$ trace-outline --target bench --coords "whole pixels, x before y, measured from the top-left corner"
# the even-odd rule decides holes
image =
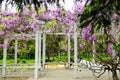
[[[103,65],[95,63],[89,62],[91,61],[81,60],[78,64],[77,68],[78,66],[77,70],[79,71],[84,70],[82,68],[88,69],[88,70],[92,71],[93,76],[97,78],[98,78],[102,75],[107,71],[108,71],[108,78],[110,74],[111,73],[109,73],[112,68],[108,65]],[[120,68],[119,65],[116,69],[117,72],[118,70],[120,76]]]
[[[62,62],[48,62],[46,63],[45,64],[46,68],[47,66],[47,70],[49,65],[55,65],[53,66],[57,67],[57,65],[64,65],[65,69],[66,67],[67,69],[68,63]],[[69,63],[71,65],[74,63]]]

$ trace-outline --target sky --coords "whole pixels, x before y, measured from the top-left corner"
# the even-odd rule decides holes
[[[73,0],[65,0],[65,2],[64,4],[62,0],[60,0],[60,2],[61,6],[62,6],[67,10],[68,10],[72,11],[73,9],[73,4],[74,6]],[[13,8],[11,5],[8,5],[8,11],[15,12],[16,12],[16,6],[14,4]],[[2,9],[4,12],[5,8],[5,4],[6,0],[4,0],[2,3]],[[49,4],[49,8],[55,9],[56,8],[54,4],[54,6],[50,6]]]
[[[63,1],[61,0],[60,3],[63,7],[64,6],[65,9],[68,10],[72,10],[73,6],[74,5],[73,0],[65,0],[65,3],[61,2]]]
[[[16,8],[14,4],[13,8],[11,5],[8,5],[8,11],[15,12],[16,12]],[[5,8],[5,4],[6,0],[4,0],[2,3],[2,9],[4,12]]]

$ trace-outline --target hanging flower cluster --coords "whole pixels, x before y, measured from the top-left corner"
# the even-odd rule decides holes
[[[82,29],[82,41],[85,41],[88,37],[90,33],[91,29],[91,27],[93,26],[89,25],[88,26]]]
[[[82,49],[83,49],[83,45],[81,44],[79,44],[79,48]]]
[[[110,55],[112,55],[112,49],[113,45],[111,44],[109,44],[107,49],[107,53]]]
[[[93,33],[92,36],[89,37],[89,41],[92,42],[92,41],[96,41],[96,37]]]
[[[118,39],[116,34],[111,33],[112,39],[117,43],[118,43]]]
[[[93,33],[91,36],[91,31],[92,25],[90,23],[88,26],[82,29],[82,41],[88,40],[89,42],[96,41],[96,37]]]
[[[25,7],[24,7],[22,12],[19,12],[15,13],[6,11],[2,12],[0,12],[0,39],[14,39],[16,34],[21,34],[21,35],[20,39],[23,40],[27,38],[23,35],[26,34],[32,34],[36,32],[40,29],[41,29],[41,25],[40,27],[41,21],[48,22],[46,23],[50,22],[54,22],[55,20],[55,24],[60,23],[64,26],[65,26],[64,29],[65,34],[66,34],[73,30],[74,22],[78,20],[77,15],[74,15],[76,14],[69,11],[67,11],[63,8],[59,8],[55,10],[51,11],[53,10],[44,11],[46,10],[38,10],[38,14],[34,9],[29,9]],[[54,29],[55,31],[54,24],[52,24],[53,27],[50,27],[53,29],[50,29],[52,32],[54,27]],[[0,49],[1,47],[2,46],[4,45],[0,45]]]

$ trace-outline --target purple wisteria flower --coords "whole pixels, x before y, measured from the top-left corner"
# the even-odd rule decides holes
[[[22,45],[18,44],[17,48],[20,48],[21,46]]]
[[[5,42],[3,46],[3,48],[5,48],[9,46],[9,42]]]
[[[14,17],[14,13],[12,12],[4,12],[4,15]]]
[[[20,31],[24,31],[25,29],[26,28],[22,25],[20,25]]]
[[[55,12],[54,10],[54,14],[59,17],[60,17],[61,11],[61,9],[59,7]]]
[[[4,48],[3,47],[2,43],[1,45],[0,43],[0,49]]]
[[[108,54],[112,55],[112,49],[113,45],[111,44],[109,44],[107,50]]]
[[[71,35],[71,39],[74,40],[74,35]]]
[[[93,34],[90,38],[89,36],[89,41],[92,42],[92,41],[96,41],[96,36]]]
[[[39,27],[34,27],[33,29],[33,33],[36,33],[39,29]]]
[[[112,19],[115,19],[119,16],[117,14],[113,14],[112,17]]]
[[[83,28],[82,33],[82,41],[85,41],[86,40],[88,35],[89,35],[89,30],[88,32],[87,28]]]
[[[6,25],[5,28],[7,29],[11,29],[13,27],[9,25]]]
[[[43,20],[47,20],[49,18],[47,13],[42,13],[40,16],[41,19]]]
[[[13,20],[7,20],[3,19],[2,21],[5,26],[5,29],[12,29],[10,28],[14,27],[15,23],[15,20],[11,19]]]
[[[88,30],[91,31],[92,25],[90,23],[87,27]]]
[[[74,6],[75,4],[74,14],[82,14],[83,11],[85,7],[84,6],[82,3],[83,2],[79,3],[75,3]]]
[[[83,49],[83,45],[81,44],[79,44],[79,48],[82,49]]]
[[[60,17],[56,17],[56,21],[57,20],[61,22],[62,20]]]
[[[27,45],[25,44],[22,45],[24,46],[22,47],[27,48]]]
[[[12,38],[13,37],[12,34],[8,33],[6,35],[7,38]]]
[[[120,32],[120,27],[117,28],[118,32]]]
[[[20,39],[21,40],[25,40],[25,36],[21,36]]]
[[[112,37],[115,41],[116,42],[118,42],[118,38],[115,36],[117,35],[112,33],[111,35]]]
[[[23,16],[19,13],[18,16],[20,18]]]
[[[32,13],[33,12],[26,7],[23,7],[23,9],[22,13],[25,15],[31,15]]]
[[[63,21],[64,24],[69,24],[70,22],[70,20],[68,19],[66,19],[64,20]]]
[[[66,28],[64,32],[66,35],[69,31],[69,28]]]
[[[83,28],[82,33],[82,41],[85,41],[90,33],[92,25],[91,27],[91,24],[90,24],[85,28]]]
[[[4,31],[0,31],[0,36],[2,36],[6,33]]]

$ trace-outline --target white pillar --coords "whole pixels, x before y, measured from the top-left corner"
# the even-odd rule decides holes
[[[18,47],[17,48],[18,44],[18,40],[16,38],[15,43],[15,50],[14,63],[14,70],[16,70],[17,61],[17,57]]]
[[[39,36],[37,31],[36,33],[35,38],[35,65],[34,76],[35,80],[37,80],[38,76],[38,53],[39,55],[38,49],[39,48],[38,44],[39,46],[38,42],[39,38],[38,40]]]
[[[46,52],[46,35],[47,34],[43,33],[43,69],[45,69],[45,64]]]
[[[70,68],[70,34],[68,34],[68,68]]]
[[[3,65],[2,74],[3,76],[6,75],[6,65],[7,53],[7,47],[6,45],[3,49]],[[4,40],[4,45],[7,41],[8,40]]]
[[[113,61],[116,61],[116,54],[115,50],[112,50],[112,57]],[[112,34],[116,34],[114,33],[115,31],[115,25],[116,27],[114,20],[112,23],[112,29],[111,27],[112,31]],[[117,37],[118,36],[114,37],[117,38]]]
[[[77,25],[75,23],[74,28],[74,78],[78,78],[77,71]]]
[[[41,69],[41,31],[39,34],[39,58],[38,62]]]

